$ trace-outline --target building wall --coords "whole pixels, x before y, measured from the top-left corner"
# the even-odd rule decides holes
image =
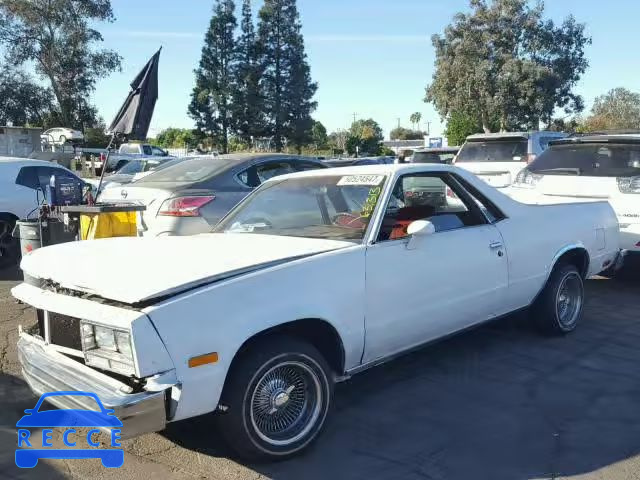
[[[43,129],[0,126],[0,156],[29,157],[35,151],[40,151],[40,135]]]

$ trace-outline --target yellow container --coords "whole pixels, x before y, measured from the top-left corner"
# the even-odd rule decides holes
[[[81,240],[88,240],[102,238],[137,236],[137,216],[136,212],[108,212],[104,213],[82,213],[80,216],[80,234]]]

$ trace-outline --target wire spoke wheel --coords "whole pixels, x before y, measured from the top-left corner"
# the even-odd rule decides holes
[[[264,373],[257,382],[250,399],[249,412],[252,425],[257,435],[265,442],[275,446],[285,446],[296,442],[307,435],[321,416],[323,392],[318,374],[307,365],[296,361],[285,361],[274,366]]]
[[[564,277],[558,289],[556,297],[556,311],[558,319],[563,328],[570,329],[575,325],[579,316],[582,307],[583,297],[583,291],[582,282],[577,273],[570,273]]]

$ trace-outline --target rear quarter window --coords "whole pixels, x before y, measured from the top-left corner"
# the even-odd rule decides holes
[[[546,175],[575,175],[607,177],[635,176],[640,175],[640,144],[616,144],[602,143],[600,144],[587,144],[553,145],[544,152],[529,165],[528,169],[535,173],[542,173]]]
[[[515,139],[505,139],[473,141],[468,141],[461,149],[456,159],[456,163],[475,162],[517,162],[526,161],[528,142],[527,138],[519,138]]]

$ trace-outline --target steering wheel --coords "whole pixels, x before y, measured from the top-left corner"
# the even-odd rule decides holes
[[[364,217],[356,215],[346,212],[342,212],[335,215],[332,219],[332,223],[341,226],[345,227],[358,228],[362,228],[364,225],[363,219]],[[360,222],[360,225],[354,225],[353,226],[354,222]],[[343,218],[347,221],[345,222],[339,220]]]

